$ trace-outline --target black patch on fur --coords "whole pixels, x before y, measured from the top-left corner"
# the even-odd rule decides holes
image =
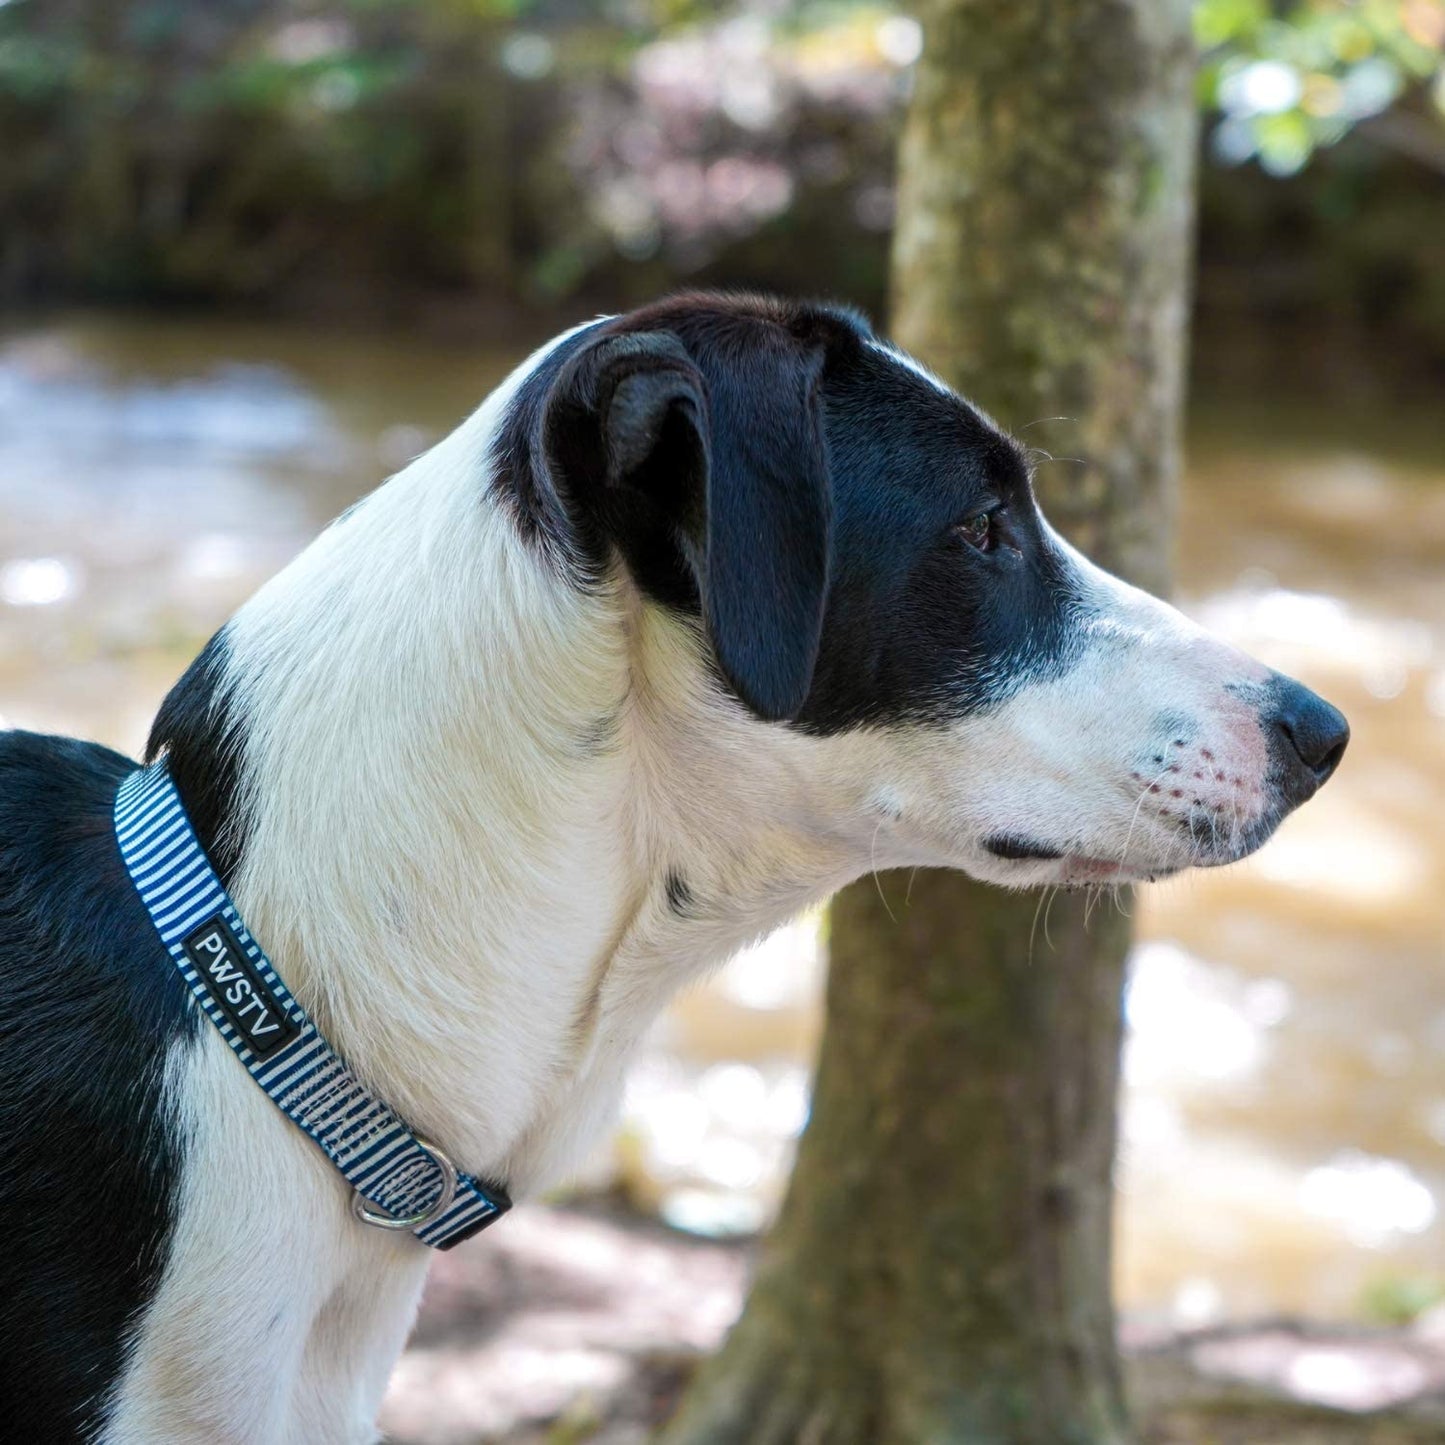
[[[616,747],[621,721],[616,713],[608,713],[593,719],[582,728],[577,738],[578,752],[585,757],[603,756]]]
[[[955,394],[941,390],[874,342],[860,317],[834,308],[754,297],[702,295],[675,297],[574,335],[523,384],[500,436],[497,483],[525,519],[524,530],[568,558],[575,577],[595,580],[618,555],[649,597],[704,621],[718,675],[756,714],[823,734],[874,722],[946,723],[1071,667],[1082,641],[1072,569],[1037,515],[1022,449]],[[589,349],[613,346],[617,337],[637,341],[636,363],[652,376],[614,417],[607,409],[620,383],[576,387],[575,377],[590,377]],[[957,535],[954,524],[982,510],[997,510],[997,544],[982,553]],[[621,477],[611,426],[643,439],[625,446]]]
[[[665,876],[665,890],[668,907],[672,912],[680,917],[688,917],[694,906],[695,900],[691,887],[681,874],[670,869]]]
[[[645,590],[666,603],[698,614],[705,620],[717,669],[733,691],[764,719],[792,718],[804,702],[816,660],[828,579],[831,509],[819,387],[825,351],[820,328],[794,326],[799,314],[768,305],[716,303],[711,310],[676,304],[645,309],[570,337],[523,383],[499,434],[494,461],[495,482],[527,521],[523,531],[545,543],[584,585],[601,575],[619,552]],[[827,330],[857,338],[853,322],[831,317]]]
[[[1076,658],[1078,601],[1069,564],[1041,523],[1021,449],[963,400],[939,388],[876,346],[839,359],[826,377],[827,432],[835,511],[834,576],[813,689],[798,722],[822,734],[873,722],[942,723],[997,704],[1024,687],[1065,670]],[[997,508],[992,550],[981,552],[958,535],[956,525],[973,514]]]
[[[169,772],[196,833],[223,885],[229,888],[244,845],[237,803],[242,736],[236,713],[225,691],[228,649],[226,628],[216,633],[167,695],[154,721],[147,744],[146,762],[153,761],[163,750],[167,755]]]
[[[985,839],[983,847],[996,857],[1009,860],[1034,860],[1055,861],[1065,856],[1060,850],[1021,836],[1000,834]]]
[[[569,522],[553,484],[543,452],[542,430],[547,400],[562,369],[573,356],[592,342],[601,323],[594,323],[553,347],[534,370],[520,384],[492,446],[492,491],[509,507],[523,535],[541,548],[553,562],[566,568],[580,586],[595,583],[606,561],[594,539],[580,534]]]
[[[153,1294],[164,1260],[180,1157],[161,1119],[161,1071],[169,1048],[201,1026],[199,1015],[126,873],[113,832],[112,809],[117,785],[136,765],[99,745],[21,732],[0,733],[0,1100],[0,1200],[9,1226],[0,1255],[0,1404],[5,1438],[29,1442],[88,1440],[120,1368],[126,1332]]]

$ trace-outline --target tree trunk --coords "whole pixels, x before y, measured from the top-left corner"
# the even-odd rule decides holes
[[[854,884],[833,907],[828,1017],[811,1116],[781,1219],[766,1244],[746,1312],[719,1355],[704,1367],[664,1439],[671,1445],[825,1445],[957,1442],[961,1445],[1114,1445],[1127,1439],[1111,1303],[1111,1177],[1127,911],[1063,894],[1040,915],[1040,898],[994,891],[947,873],[913,879]],[[1195,135],[1188,0],[934,0],[921,6],[926,40],[902,147],[893,331],[898,341],[1057,461],[1040,461],[1037,488],[1053,521],[1103,564],[1155,589],[1167,582],[1167,537],[1177,457]]]

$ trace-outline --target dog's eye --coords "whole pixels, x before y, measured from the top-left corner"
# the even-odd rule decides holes
[[[994,514],[990,511],[983,511],[976,514],[957,524],[954,529],[956,534],[973,547],[982,551],[988,551],[992,545],[994,530]]]

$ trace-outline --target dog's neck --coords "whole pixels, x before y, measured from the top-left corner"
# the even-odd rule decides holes
[[[624,577],[582,592],[538,558],[485,484],[487,444],[504,391],[458,432],[344,517],[241,610],[228,629],[227,699],[242,740],[238,809],[243,843],[232,887],[243,916],[338,1050],[377,1093],[467,1168],[526,1194],[572,1166],[612,1106],[631,1048],[675,988],[865,867],[856,838],[830,837],[818,818],[838,815],[836,799],[809,799],[807,755],[817,742],[754,722],[710,687],[687,623],[642,603]]]

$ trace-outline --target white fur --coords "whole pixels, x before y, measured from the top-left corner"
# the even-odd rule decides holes
[[[1117,877],[1178,864],[1178,846],[1151,816],[1140,825],[1130,778],[1160,706],[1192,706],[1205,732],[1220,679],[1249,666],[1188,632],[1168,609],[1094,572],[1100,633],[1084,667],[951,729],[865,728],[825,740],[757,721],[714,688],[694,626],[643,601],[620,568],[596,593],[576,591],[528,547],[487,489],[488,447],[507,403],[535,356],[457,432],[343,517],[239,612],[230,631],[232,700],[248,728],[242,780],[247,846],[233,892],[243,916],[319,1026],[375,1093],[464,1167],[525,1197],[566,1171],[610,1115],[628,1058],[657,1010],[682,983],[870,867],[939,862],[1010,882],[1069,881],[1065,864],[1010,864],[988,857],[981,840],[1003,828],[1068,838],[1089,859],[1139,858]],[[102,1439],[105,1445],[324,1445],[367,1441],[390,1368],[406,1337],[430,1257],[426,1247],[355,1223],[342,1179],[247,1079],[209,1028],[170,1058],[167,1089],[186,1148],[183,1187],[164,1279],[141,1324]],[[695,901],[686,918],[667,906],[663,880],[670,868],[685,878]]]

